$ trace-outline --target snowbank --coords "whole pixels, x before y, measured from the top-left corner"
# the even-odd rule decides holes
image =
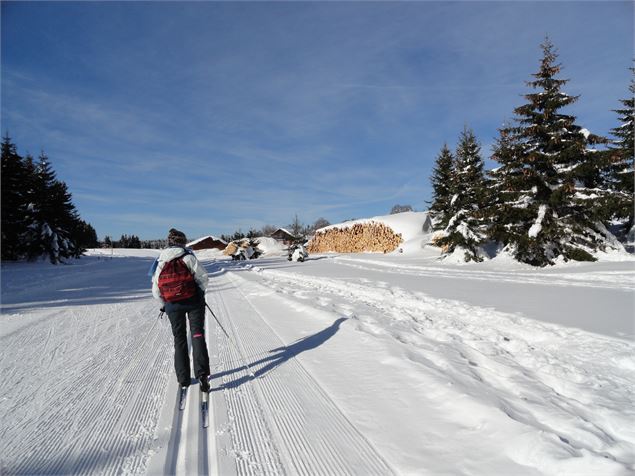
[[[255,239],[258,243],[258,247],[263,253],[263,255],[272,256],[286,254],[286,245],[270,237],[259,237]]]
[[[87,256],[93,256],[109,258],[112,257],[150,257],[155,258],[159,256],[161,250],[155,249],[139,249],[117,248],[97,248],[93,249],[88,249],[85,254]]]
[[[227,259],[227,256],[223,255],[223,250],[213,249],[204,249],[200,250],[195,250],[194,253],[199,260],[204,261],[216,260],[223,259]]]

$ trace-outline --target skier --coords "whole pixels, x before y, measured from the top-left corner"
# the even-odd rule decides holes
[[[188,352],[186,314],[189,319],[192,340],[194,372],[202,391],[206,393],[210,390],[208,378],[210,373],[209,359],[204,332],[205,310],[205,291],[208,280],[208,274],[193,253],[185,248],[187,240],[184,232],[171,228],[168,235],[168,247],[162,251],[157,261],[155,270],[152,276],[152,291],[155,298],[161,301],[170,321],[174,338],[176,376],[183,391],[191,382],[190,364]]]

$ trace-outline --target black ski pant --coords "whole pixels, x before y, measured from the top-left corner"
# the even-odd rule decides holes
[[[194,374],[196,378],[210,375],[209,359],[204,331],[205,313],[205,304],[200,305],[189,311],[181,310],[167,312],[172,328],[174,338],[175,360],[175,370],[178,381],[181,386],[188,386],[191,382],[191,375],[188,351],[186,313],[189,320],[192,346]]]

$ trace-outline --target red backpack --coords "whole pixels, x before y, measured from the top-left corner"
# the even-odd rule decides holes
[[[191,272],[181,257],[167,262],[163,268],[158,278],[158,285],[161,296],[164,301],[172,303],[184,300],[194,296],[197,290],[197,285]]]

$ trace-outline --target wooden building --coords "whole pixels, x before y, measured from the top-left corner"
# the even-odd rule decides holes
[[[270,235],[270,237],[275,239],[275,240],[283,243],[286,245],[290,245],[294,243],[297,239],[296,237],[287,230],[283,228],[278,228],[275,232]]]
[[[186,245],[189,248],[193,250],[214,249],[223,250],[227,247],[227,243],[219,238],[210,235],[198,239]]]

